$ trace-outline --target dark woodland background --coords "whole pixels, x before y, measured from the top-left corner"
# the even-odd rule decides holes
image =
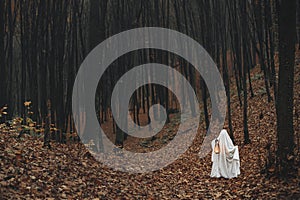
[[[258,67],[263,74],[265,97],[268,102],[275,102],[277,114],[278,165],[281,166],[279,172],[283,174],[293,169],[289,155],[294,155],[295,139],[293,117],[299,118],[293,111],[293,90],[294,78],[295,62],[295,52],[299,50],[300,30],[300,2],[295,0],[256,0],[240,1],[225,0],[221,1],[211,0],[156,0],[152,1],[132,0],[37,0],[0,0],[0,106],[8,106],[8,115],[2,121],[16,117],[30,118],[38,124],[43,124],[47,116],[51,115],[50,122],[60,133],[75,132],[72,117],[83,117],[81,116],[72,116],[72,90],[77,71],[83,60],[94,47],[109,37],[123,31],[139,27],[161,27],[173,29],[186,34],[204,46],[216,63],[223,77],[227,95],[227,117],[228,129],[233,140],[234,136],[231,121],[232,110],[230,96],[235,92],[238,96],[239,104],[243,110],[243,125],[244,143],[248,145],[251,141],[248,129],[248,99],[254,96],[250,71]],[[188,79],[202,101],[201,106],[207,128],[210,118],[210,107],[209,96],[204,81],[191,65],[176,55],[153,49],[144,49],[123,55],[111,65],[99,83],[97,96],[95,100],[100,124],[111,120],[110,99],[114,85],[123,74],[131,68],[143,63],[155,62],[167,64],[175,68]],[[145,85],[136,91],[129,106],[135,122],[140,123],[140,114],[147,113],[152,104],[161,103],[170,115],[178,110],[176,99],[167,89],[156,85]],[[113,122],[113,131],[116,135],[115,143],[122,146],[127,137]],[[23,104],[27,101],[31,101],[30,110]],[[261,118],[266,113],[261,113]]]

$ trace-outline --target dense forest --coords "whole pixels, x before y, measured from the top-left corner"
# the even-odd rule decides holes
[[[209,0],[156,0],[152,1],[132,0],[38,0],[34,1],[24,0],[0,0],[0,122],[4,124],[0,130],[0,135],[6,127],[13,127],[15,122],[20,124],[17,134],[19,138],[28,133],[43,136],[43,143],[50,148],[60,143],[69,146],[81,141],[76,129],[84,129],[86,117],[84,113],[75,116],[72,112],[72,96],[75,79],[82,62],[95,47],[108,38],[124,31],[145,27],[160,27],[177,31],[190,37],[202,45],[215,62],[222,77],[226,92],[226,118],[225,127],[234,143],[252,149],[256,140],[253,134],[265,134],[270,140],[260,148],[265,149],[264,164],[261,168],[268,175],[272,173],[285,180],[296,175],[299,182],[299,130],[299,88],[300,82],[299,76],[300,26],[300,2],[295,0],[284,1],[274,0],[223,1]],[[120,57],[109,66],[99,81],[95,101],[96,112],[99,123],[112,142],[121,149],[134,144],[136,139],[130,136],[118,126],[112,114],[111,102],[113,89],[121,77],[136,66],[148,63],[158,63],[170,66],[184,76],[194,90],[198,99],[201,116],[201,139],[206,133],[211,123],[212,103],[209,91],[203,78],[185,58],[163,50],[148,48],[130,52]],[[151,123],[149,111],[152,105],[159,104],[165,108],[167,118],[164,130],[172,126],[181,109],[175,95],[167,88],[157,84],[148,84],[140,87],[133,93],[128,108],[135,124],[146,125]],[[264,124],[271,123],[276,133],[270,139],[268,130],[260,131]],[[144,147],[157,140],[158,136],[154,136],[145,140],[139,139],[137,143]],[[179,124],[161,138],[172,139]],[[185,97],[182,105],[195,109],[195,105]],[[266,109],[271,108],[274,116],[270,121],[264,121],[270,114]],[[264,109],[253,107],[253,102],[260,102]],[[159,110],[154,110],[154,118],[161,118]],[[241,112],[238,116],[240,125],[236,125],[237,112]],[[255,126],[252,121],[253,117],[259,125]],[[187,93],[186,88],[181,88],[182,93]],[[84,141],[86,146],[94,145]],[[77,127],[73,121],[80,122]],[[252,115],[253,109],[257,115]],[[300,195],[299,188],[296,194]]]

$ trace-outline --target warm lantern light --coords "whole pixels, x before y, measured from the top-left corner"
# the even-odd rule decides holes
[[[25,101],[24,104],[25,107],[29,107],[31,103],[31,101]]]
[[[214,152],[217,154],[221,153],[220,152],[220,148],[218,139],[216,139],[215,142]]]

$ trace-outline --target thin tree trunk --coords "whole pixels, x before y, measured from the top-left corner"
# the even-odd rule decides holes
[[[243,111],[243,115],[244,135],[244,144],[248,144],[251,142],[249,138],[248,123],[248,113],[247,115],[248,109],[248,105],[247,96],[248,98],[247,92],[248,94],[246,81],[247,79],[247,69],[249,64],[248,61],[248,49],[247,45],[248,39],[248,35],[246,25],[247,27],[247,17],[246,12],[247,14],[246,6],[246,2],[244,1],[242,2],[241,3],[241,14],[243,30],[244,30],[242,34],[242,41],[243,47],[242,45],[243,51],[243,90],[244,96]]]

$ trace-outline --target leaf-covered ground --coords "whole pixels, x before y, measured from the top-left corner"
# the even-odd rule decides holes
[[[276,137],[276,115],[273,101],[268,104],[266,95],[263,89],[264,83],[259,68],[252,71],[253,84],[255,97],[249,99],[249,128],[251,144],[243,146],[243,137],[242,109],[239,105],[236,92],[232,91],[232,108],[233,126],[236,143],[239,147],[241,162],[241,175],[234,179],[214,179],[209,177],[211,167],[210,154],[200,160],[198,154],[204,129],[202,124],[196,139],[188,151],[172,164],[159,171],[143,174],[130,174],[111,170],[94,160],[87,151],[82,144],[66,144],[51,143],[52,149],[43,148],[42,138],[26,135],[19,138],[17,133],[13,130],[0,134],[0,199],[137,199],[272,199],[300,199],[300,170],[292,177],[286,180],[279,179],[273,174],[274,168],[264,169],[265,163],[268,159],[272,163],[273,153],[268,157],[267,143],[271,143],[271,152],[274,152]],[[156,149],[164,145],[166,137],[159,136],[153,141],[141,142],[129,137],[124,148],[131,149]],[[300,116],[300,68],[297,64],[295,79],[295,116]],[[295,118],[295,140],[298,145],[296,152],[296,161],[299,169],[299,119]],[[166,130],[176,129],[176,125],[167,125]]]

